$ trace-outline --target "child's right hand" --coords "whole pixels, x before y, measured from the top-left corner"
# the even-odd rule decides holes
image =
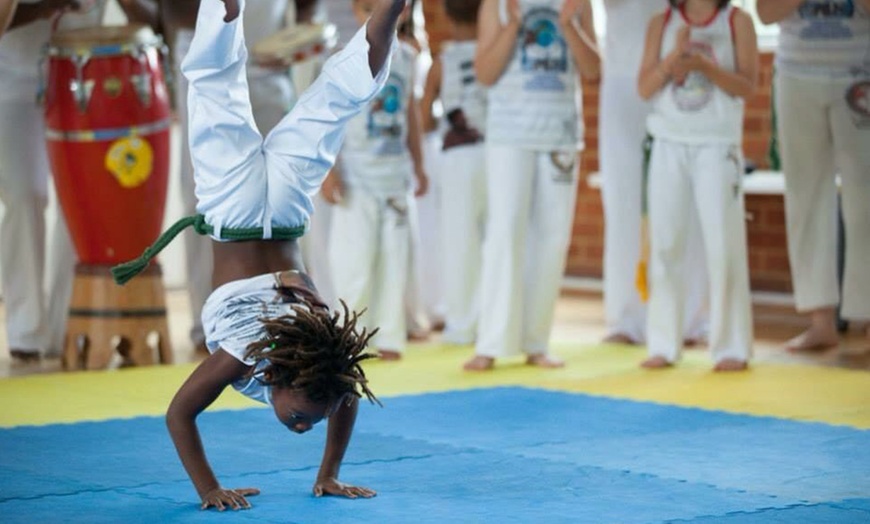
[[[223,511],[228,507],[234,510],[245,509],[250,509],[251,505],[245,497],[258,495],[260,490],[255,488],[225,489],[220,487],[212,490],[205,494],[202,498],[201,511],[214,506],[219,511]]]
[[[321,194],[326,202],[334,205],[339,204],[343,200],[344,188],[340,175],[333,169],[328,174],[321,187]]]

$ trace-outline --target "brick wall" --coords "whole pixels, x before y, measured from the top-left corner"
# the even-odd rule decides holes
[[[581,182],[578,193],[572,239],[565,273],[574,276],[601,277],[602,270],[604,218],[599,190],[588,186],[585,182],[586,177],[598,171],[598,122],[599,92],[597,83],[586,83],[583,87],[583,96],[586,148],[581,157]],[[783,199],[777,195],[749,195],[746,200],[750,266],[752,287],[756,290],[790,292],[791,288],[785,233]],[[758,93],[747,103],[744,130],[744,152],[747,160],[762,169],[768,168],[768,151],[771,129],[770,106],[770,89],[772,78],[772,53],[762,53]],[[440,43],[447,37],[447,29],[440,0],[424,0],[423,5],[429,42],[435,54],[440,47]]]

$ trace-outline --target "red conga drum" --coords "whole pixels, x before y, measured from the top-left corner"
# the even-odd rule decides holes
[[[44,102],[47,146],[59,199],[79,259],[63,360],[66,368],[106,368],[120,353],[124,365],[153,363],[155,350],[162,362],[169,359],[165,303],[159,265],[135,285],[122,288],[107,284],[110,266],[135,258],[161,233],[166,198],[169,168],[171,110],[164,72],[165,61],[163,41],[146,26],[103,27],[56,32],[47,46],[47,79],[42,96]],[[145,339],[155,330],[161,339],[158,351],[147,347]]]

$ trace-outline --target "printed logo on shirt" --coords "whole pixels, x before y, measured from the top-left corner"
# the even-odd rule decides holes
[[[527,13],[523,20],[519,35],[520,54],[522,71],[533,75],[531,79],[526,83],[525,88],[531,91],[563,91],[567,88],[558,75],[568,71],[568,50],[567,43],[559,29],[558,14],[555,10],[548,8],[536,8]]]
[[[864,80],[853,84],[847,91],[845,96],[848,106],[852,112],[852,117],[856,127],[863,129],[870,128],[870,80]]]
[[[853,37],[853,31],[843,21],[851,19],[856,15],[854,0],[808,0],[803,3],[798,10],[798,16],[809,24],[801,30],[800,37],[806,40],[826,40],[849,39]]]
[[[383,89],[371,103],[369,108],[367,128],[369,139],[382,141],[375,153],[383,155],[392,155],[401,154],[406,147],[403,141],[405,122],[406,118],[405,111],[406,83],[404,79],[397,75],[390,75]]]
[[[712,99],[715,86],[711,80],[703,74],[697,71],[691,71],[682,82],[675,82],[672,84],[671,91],[677,106],[681,111],[690,112],[695,112],[700,110],[707,106]],[[691,50],[705,55],[716,62],[715,54],[711,45],[703,42],[690,42]]]

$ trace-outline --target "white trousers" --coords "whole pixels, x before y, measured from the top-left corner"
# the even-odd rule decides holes
[[[863,117],[847,104],[847,91],[857,80],[808,79],[790,76],[779,72],[776,79],[778,128],[786,186],[786,217],[792,279],[797,309],[803,311],[835,306],[841,302],[837,275],[837,189],[834,177],[839,174],[846,244],[841,313],[846,318],[861,320],[870,319],[870,116]],[[864,104],[870,104],[865,95]]]
[[[271,131],[292,106],[295,100],[295,93],[289,74],[281,72],[266,73],[259,68],[248,67],[248,81],[253,117],[258,129],[264,134]],[[193,322],[190,337],[195,345],[205,340],[201,319],[202,308],[212,289],[212,275],[213,261],[211,239],[186,230],[183,234],[185,244],[187,284]],[[193,35],[193,30],[182,30],[177,33],[173,51],[175,70],[175,99],[182,137],[180,168],[181,196],[185,215],[195,215],[197,200],[195,192],[194,174],[188,146],[188,81],[181,71],[181,63],[187,55]]]
[[[450,149],[442,153],[439,174],[441,195],[440,228],[442,232],[440,252],[444,302],[446,307],[444,341],[453,344],[470,344],[474,342],[477,332],[480,304],[480,278],[486,214],[486,176],[485,147],[481,144]]]
[[[481,280],[481,308],[476,350],[478,355],[496,358],[524,352],[531,355],[547,353],[555,305],[560,289],[573,221],[577,182],[576,169],[576,152],[554,154],[489,143],[486,147],[487,179],[487,216]]]
[[[330,236],[330,263],[334,288],[339,298],[343,299],[352,310],[368,310],[362,318],[363,325],[370,330],[379,328],[378,334],[372,339],[372,345],[380,350],[403,351],[406,345],[407,329],[405,310],[405,301],[410,261],[412,213],[414,209],[409,194],[381,196],[360,188],[346,187],[343,202],[333,207]]]
[[[602,198],[605,220],[605,234],[603,268],[605,316],[608,334],[624,334],[639,342],[646,340],[646,305],[642,303],[635,285],[636,270],[640,258],[643,152],[642,145],[646,135],[645,122],[651,106],[638,96],[635,76],[604,75],[602,85],[599,118],[600,163],[602,179]],[[707,277],[705,263],[695,263],[686,268],[686,293],[684,317],[684,338],[706,339],[708,325],[707,304]],[[690,228],[687,239],[686,254],[690,260],[703,261],[704,253],[697,213],[692,208],[688,217]]]
[[[43,115],[33,100],[32,93],[22,93],[21,101],[0,101],[0,200],[4,206],[0,223],[0,275],[6,312],[7,341],[10,348],[40,350],[50,355],[59,354],[63,347],[76,255],[60,209],[54,228],[48,258],[46,254],[46,232],[45,213],[48,200],[48,179],[50,171],[46,148]],[[13,90],[21,88],[2,81],[0,88]]]
[[[686,281],[685,276],[688,266],[704,262],[686,257],[689,214],[694,207],[700,219],[710,282],[710,325],[709,344],[715,363],[727,358],[747,361],[750,357],[752,340],[752,322],[744,204],[741,183],[743,164],[738,145],[687,145],[656,139],[653,145],[649,177],[649,219],[651,247],[650,274],[651,292],[649,306],[647,336],[648,351],[651,356],[661,356],[673,363],[679,358],[683,342],[682,332]]]

